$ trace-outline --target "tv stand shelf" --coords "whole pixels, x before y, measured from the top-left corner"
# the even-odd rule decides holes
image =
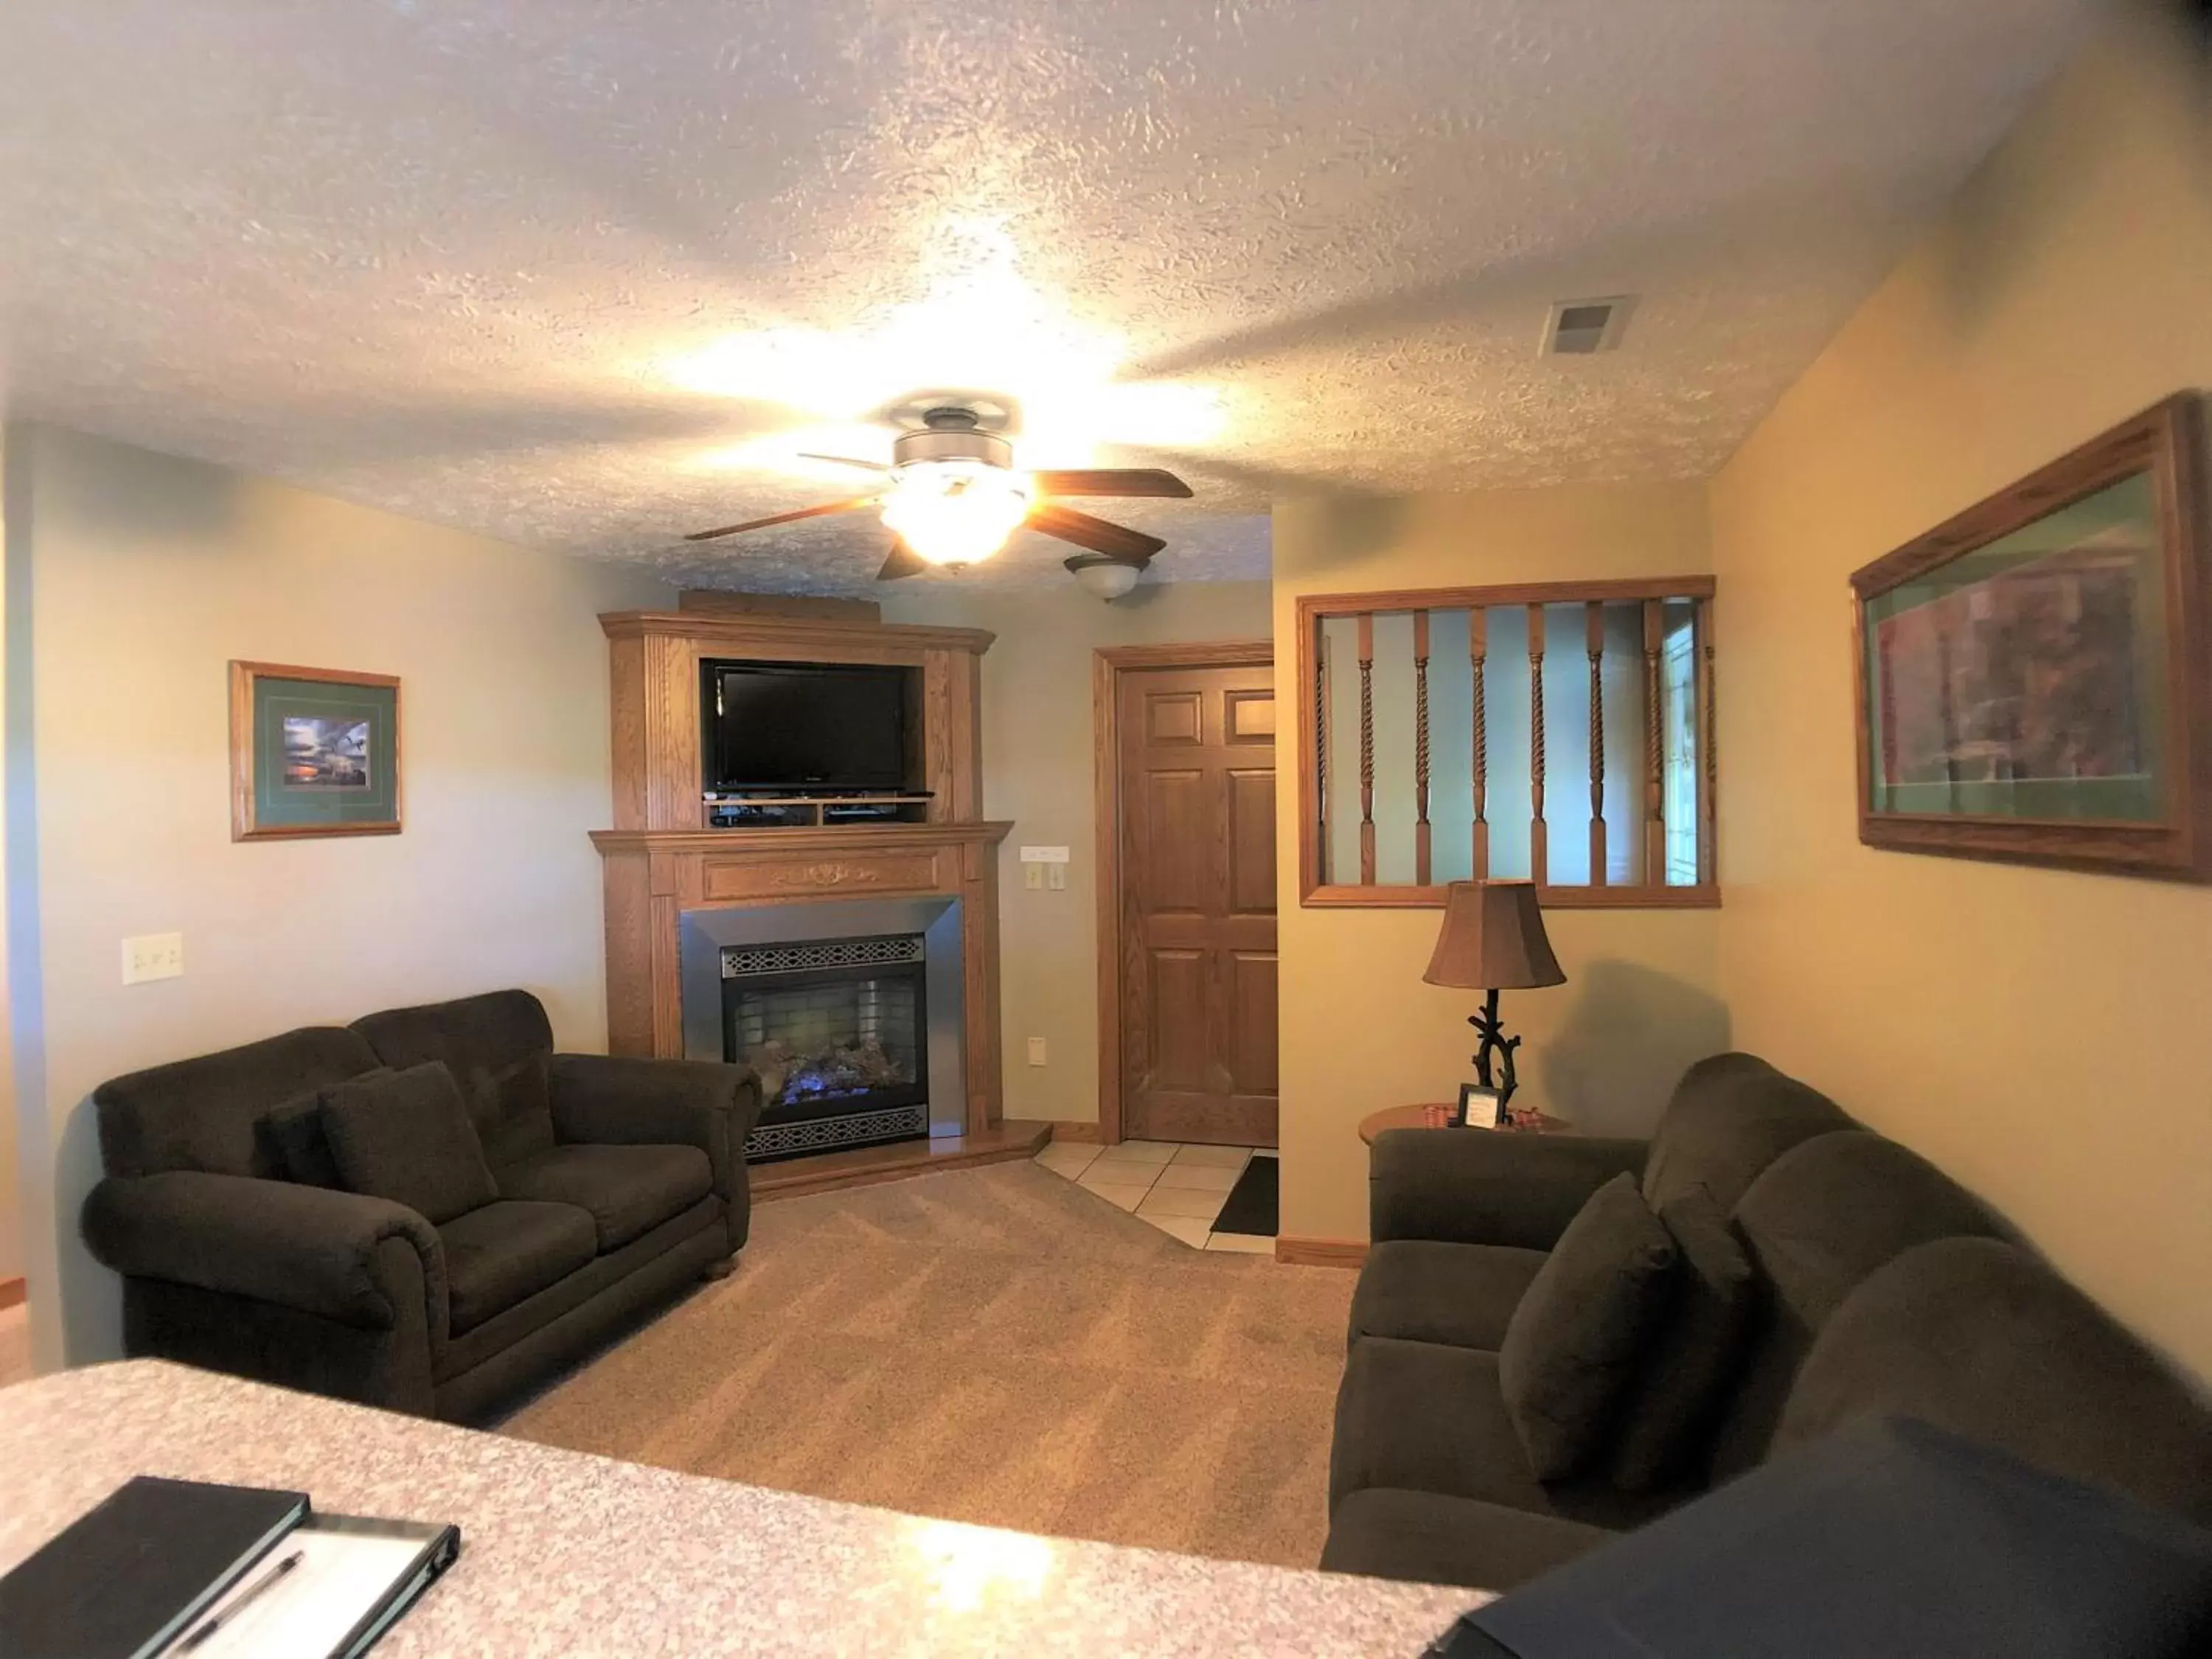
[[[772,796],[713,799],[704,802],[710,828],[734,830],[805,828],[833,829],[925,822],[933,797],[923,793],[875,795]],[[832,809],[846,809],[845,812],[833,815]]]

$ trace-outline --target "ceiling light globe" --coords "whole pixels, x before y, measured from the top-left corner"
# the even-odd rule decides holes
[[[946,567],[976,562],[995,553],[1028,515],[1031,505],[1027,477],[988,464],[957,459],[913,462],[901,468],[882,508],[882,521],[927,562]]]
[[[1085,555],[1063,562],[1085,592],[1109,604],[1129,593],[1138,583],[1139,569],[1133,565],[1098,555]]]

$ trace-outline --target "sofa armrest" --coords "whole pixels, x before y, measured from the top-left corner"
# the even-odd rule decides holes
[[[709,1158],[716,1193],[730,1204],[746,1190],[742,1145],[760,1111],[758,1084],[750,1068],[716,1062],[582,1054],[554,1054],[551,1062],[551,1106],[556,1138],[566,1145],[686,1145],[699,1147]]]
[[[1549,1249],[1591,1194],[1620,1173],[1640,1174],[1650,1143],[1641,1139],[1534,1134],[1506,1131],[1397,1129],[1376,1136],[1370,1158],[1370,1239],[1419,1239]]]
[[[402,1318],[401,1277],[388,1271],[381,1248],[386,1241],[401,1240],[418,1255],[430,1340],[442,1343],[448,1328],[448,1296],[442,1244],[434,1227],[417,1212],[391,1200],[288,1182],[193,1171],[170,1171],[141,1177],[104,1179],[88,1194],[81,1216],[83,1235],[95,1258],[125,1276],[179,1284],[283,1306],[364,1329],[391,1330]]]

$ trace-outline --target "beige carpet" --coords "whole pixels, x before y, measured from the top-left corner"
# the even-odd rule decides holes
[[[945,1518],[1252,1561],[1312,1566],[1325,1537],[1326,1468],[1334,1391],[1341,1370],[1352,1273],[1189,1249],[1060,1177],[1026,1164],[1010,1164],[761,1206],[738,1273],[702,1290],[518,1412],[501,1431],[548,1444]]]

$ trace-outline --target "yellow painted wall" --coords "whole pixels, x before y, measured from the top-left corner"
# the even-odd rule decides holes
[[[34,1344],[41,1367],[114,1357],[120,1344],[117,1282],[83,1250],[75,1218],[100,1170],[89,1092],[108,1076],[315,1023],[343,1023],[378,1008],[521,984],[542,996],[564,1046],[605,1047],[600,864],[586,833],[611,821],[606,657],[598,611],[673,601],[643,574],[464,535],[205,465],[46,428],[9,434],[10,972]],[[402,678],[404,834],[241,845],[229,839],[227,663],[233,658],[394,673]],[[185,936],[182,979],[122,986],[120,939],[174,929]]]
[[[1888,279],[1726,468],[1711,494],[1728,677],[1720,699],[1721,840],[1729,896],[1721,933],[1721,981],[1740,1042],[1816,1083],[1864,1121],[1917,1148],[2003,1209],[2085,1289],[2207,1377],[2212,1371],[2212,890],[1874,851],[1856,841],[1848,573],[2175,389],[2212,385],[2212,156],[2201,117],[2184,112],[2179,88],[2118,44],[2092,51],[2056,82],[1954,204],[1939,228]]]
[[[1434,910],[1300,909],[1297,897],[1295,790],[1279,790],[1283,1182],[1282,1232],[1302,1237],[1364,1238],[1367,1226],[1366,1152],[1356,1135],[1358,1120],[1381,1106],[1449,1098],[1471,1073],[1470,994],[1421,983],[1441,915]],[[1701,574],[1710,568],[1705,488],[1688,483],[1437,495],[1382,502],[1297,501],[1277,507],[1273,549],[1279,699],[1293,699],[1295,606],[1300,594],[1540,580]],[[1547,927],[1569,980],[1562,988],[1506,994],[1506,1025],[1522,1035],[1520,1102],[1543,1106],[1596,1133],[1644,1133],[1687,1061],[1729,1046],[1728,1018],[1717,996],[1718,912],[1703,911],[1552,911]],[[1718,623],[1725,702],[1731,627],[1723,592]]]
[[[1002,1020],[1006,1116],[1018,1119],[1095,1121],[1097,1118],[1097,902],[1091,699],[1093,652],[1098,646],[1266,638],[1270,629],[1270,590],[1265,582],[1185,582],[1144,586],[1109,605],[1088,596],[1071,580],[1035,592],[963,593],[949,583],[908,583],[884,592],[885,620],[984,627],[998,636],[983,659],[985,814],[1015,823],[1001,854]],[[1024,887],[1016,849],[1023,844],[1070,848],[1067,890],[1032,891]],[[1047,1065],[1028,1064],[1027,1038],[1046,1039]]]

